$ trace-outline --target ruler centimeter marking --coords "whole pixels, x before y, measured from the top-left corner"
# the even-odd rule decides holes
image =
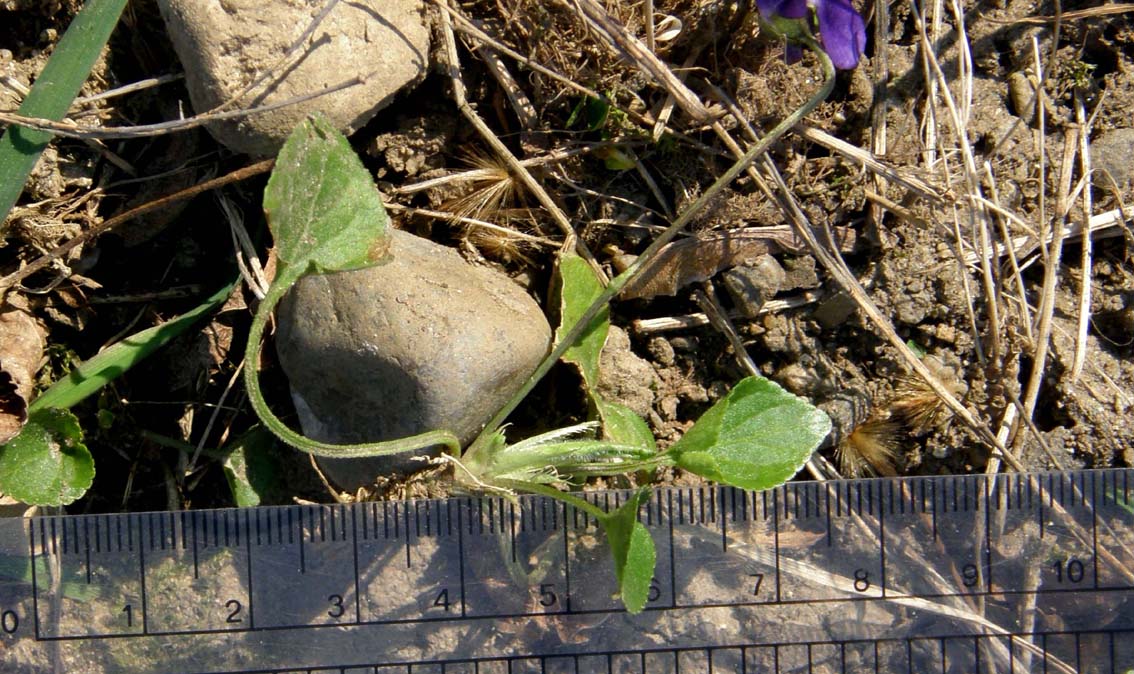
[[[837,672],[893,672],[893,660],[887,661],[886,655],[900,654],[900,660],[910,672],[927,660],[917,649],[931,649],[939,671],[950,671],[968,651],[973,655],[960,663],[981,663],[980,649],[989,636],[951,635],[922,639],[881,639],[866,641],[829,641],[752,644],[732,642],[710,647],[668,648],[664,646],[566,655],[532,653],[475,658],[430,658],[411,661],[379,661],[362,665],[352,662],[330,662],[314,668],[238,669],[217,674],[293,674],[298,671],[322,674],[360,671],[364,666],[380,673],[415,670],[432,666],[444,668],[445,673],[479,672],[493,665],[503,665],[507,672],[592,672],[596,674],[627,672],[654,674],[658,672],[737,673],[780,671],[808,671],[825,660],[838,662]],[[1040,637],[1046,649],[1046,640],[1064,638],[1072,641],[1077,659],[1089,640],[1100,641],[1112,664],[1117,662],[1119,649],[1116,641],[1124,632],[1097,630],[1091,631],[1046,633]],[[1048,657],[1041,655],[1031,665],[1038,671],[1053,666]],[[851,655],[865,655],[868,662],[856,668],[850,668]],[[1021,656],[1013,650],[1008,657],[1009,668],[1016,665]],[[1009,635],[1013,638],[1028,638],[1028,632]],[[630,662],[638,664],[633,670],[624,666]],[[1075,666],[1080,669],[1083,663],[1077,660]],[[1097,671],[1124,671],[1111,668]],[[986,670],[972,669],[977,674]]]
[[[303,632],[345,627],[435,630],[537,618],[567,635],[566,651],[580,650],[570,642],[571,629],[589,630],[592,622],[631,620],[614,597],[608,554],[595,533],[593,518],[544,497],[523,497],[519,508],[499,497],[185,512],[45,517],[19,523],[30,570],[30,590],[0,585],[4,638],[17,638],[22,617],[36,642],[56,643],[282,632],[299,642]],[[847,630],[852,636],[835,640],[769,634],[767,642],[727,647],[670,627],[672,639],[704,642],[673,653],[811,644],[891,643],[893,625],[869,624],[870,606],[912,607],[936,621],[909,627],[903,641],[972,638],[978,664],[982,640],[1007,639],[994,656],[1034,661],[1036,652],[1016,652],[1020,611],[1027,609],[1111,635],[1134,632],[1134,507],[1129,496],[1130,469],[1065,473],[892,479],[792,484],[756,494],[720,487],[658,489],[639,513],[658,546],[658,566],[644,617],[666,623],[714,610],[749,611],[757,620],[814,613],[815,629]],[[624,503],[626,493],[586,494],[592,502],[611,509]],[[0,554],[13,549],[12,520],[0,523]],[[967,613],[978,599],[989,603],[977,619]],[[628,653],[595,640],[594,652]],[[830,612],[853,614],[834,628]],[[1068,635],[1055,624],[1041,633]],[[874,633],[851,639],[858,628]]]
[[[721,491],[735,492],[731,489],[709,488],[695,490],[686,488],[678,491],[678,503],[676,507],[672,504],[672,492],[668,492],[670,516],[667,518],[670,542],[674,536],[673,529],[676,523],[712,523],[716,518],[716,494]],[[355,508],[340,506],[301,506],[298,511],[298,541],[300,573],[306,573],[304,539],[310,544],[318,537],[320,542],[327,542],[326,517],[345,519],[344,511],[348,509],[353,513]],[[437,509],[431,502],[419,502],[407,504],[393,503],[394,539],[405,537],[406,568],[412,568],[412,539],[431,537],[429,517],[423,521],[420,515],[421,508]],[[202,523],[207,539],[210,522],[212,526],[213,547],[226,548],[241,544],[241,530],[248,531],[249,510],[209,511]],[[876,507],[877,491],[861,489],[860,483],[855,485],[855,502],[849,511],[873,515],[878,518],[877,552],[883,581],[879,585],[880,596],[885,597],[885,508]],[[104,526],[108,533],[112,527],[115,533],[114,552],[134,553],[134,533],[142,531],[141,522],[152,524],[153,519],[162,515],[146,513],[121,516],[100,515],[95,518],[110,519],[114,527]],[[508,553],[515,562],[517,553],[516,537],[517,513],[503,499],[480,499],[487,502],[489,533],[508,532],[510,541]],[[65,546],[60,546],[58,526],[64,518],[49,517],[38,519],[40,534],[39,557],[70,552]],[[796,491],[793,495],[795,510],[793,517],[798,520],[816,519],[820,511],[810,511],[819,505],[815,485],[807,484],[809,494]],[[956,482],[950,491],[953,499],[952,508],[955,512],[984,511],[986,515],[986,532],[989,528],[987,518],[990,507],[981,507],[980,501],[968,501],[968,481],[961,481],[959,490]],[[1047,510],[1056,505],[1075,506],[1075,497],[1064,493],[1065,481],[1051,482],[1051,476],[1045,476],[1050,480],[1044,491],[1051,497],[1046,506]],[[1092,517],[1090,553],[1095,571],[1091,583],[1094,588],[1098,588],[1097,532],[1094,525],[1097,515]],[[145,551],[140,539],[137,551],[142,602],[145,609]],[[246,558],[246,580],[250,595],[255,574],[252,569],[251,541],[245,536]],[[844,601],[849,597],[828,598],[810,597],[795,599],[778,597],[776,603],[802,603]],[[989,585],[981,594],[1028,594],[1028,590],[994,589],[991,583],[991,562],[986,562]],[[961,592],[912,592],[899,595],[925,598],[953,596]],[[670,563],[669,575],[671,588],[676,585],[676,569],[675,548],[671,543],[669,547]],[[602,494],[606,507],[616,507],[621,504],[624,494]],[[831,510],[829,499],[822,511],[829,542],[831,535]],[[543,611],[494,614],[486,617],[499,618],[542,615]],[[783,495],[791,487],[773,491],[773,508],[782,500],[788,500]],[[732,606],[737,602],[701,602],[694,606]],[[229,628],[233,631],[257,629],[251,620],[252,602],[248,603],[250,618],[248,627]],[[50,637],[45,638],[78,638],[112,636],[107,634]],[[1075,588],[1046,588],[1035,592],[1077,591]],[[246,522],[242,530],[231,515],[242,514]],[[678,603],[677,597],[671,593],[673,609],[693,606]],[[462,540],[458,542],[459,556],[463,561],[466,556]],[[606,609],[596,609],[587,612],[619,611],[617,606]],[[352,555],[357,555],[357,539],[352,539]],[[295,624],[285,627],[318,627],[322,625]],[[773,552],[779,562],[781,551],[777,545]],[[1081,561],[1070,576],[1078,577]],[[393,620],[393,622],[415,622],[413,618]],[[353,573],[355,585],[361,584],[357,574]],[[151,533],[150,548],[155,547],[154,538]],[[749,601],[745,604],[762,604],[767,602]],[[848,599],[869,599],[874,597],[851,597]],[[174,633],[194,633],[193,629]],[[1076,492],[1082,492],[1083,485],[1079,484]],[[1107,589],[1123,590],[1128,588],[1120,587]],[[894,501],[890,502],[890,510],[894,509]],[[339,536],[346,542],[345,532]],[[410,513],[412,508],[415,512],[412,519]],[[677,517],[672,516],[675,510],[679,513]],[[337,537],[332,535],[330,540],[335,541]],[[33,545],[32,555],[37,555]],[[588,520],[583,526],[592,525]],[[145,624],[143,611],[143,635]]]

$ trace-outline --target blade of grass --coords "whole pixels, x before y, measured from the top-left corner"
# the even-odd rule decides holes
[[[197,307],[178,317],[130,336],[80,365],[65,377],[57,381],[30,404],[29,411],[47,408],[69,408],[98,390],[175,337],[181,334],[198,320],[223,304],[231,293],[235,283],[230,283],[219,290]]]
[[[62,119],[89,74],[115,26],[127,0],[89,0],[70,24],[19,110],[20,115],[58,120]],[[53,136],[46,132],[12,125],[0,139],[0,224],[4,220],[21,193],[28,175]],[[0,225],[0,236],[4,232]]]

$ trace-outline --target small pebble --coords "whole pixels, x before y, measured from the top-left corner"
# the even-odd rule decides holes
[[[674,365],[675,361],[675,354],[674,349],[668,340],[663,337],[658,336],[651,339],[647,345],[648,351],[658,364],[667,367]]]
[[[763,255],[751,263],[733,268],[722,274],[722,281],[734,304],[745,317],[753,318],[759,315],[760,310],[766,302],[774,297],[786,283],[787,275],[784,269],[772,255]]]
[[[678,352],[689,353],[697,350],[698,344],[696,338],[685,336],[676,336],[669,339],[669,341],[674,351]]]

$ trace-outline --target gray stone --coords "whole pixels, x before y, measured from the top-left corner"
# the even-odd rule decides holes
[[[1130,199],[1134,190],[1134,129],[1116,129],[1101,135],[1090,144],[1093,168],[1100,172],[1094,179],[1094,184],[1104,191],[1115,189],[1111,181],[1101,174],[1102,169],[1109,172],[1124,199]]]
[[[368,269],[302,278],[280,304],[276,349],[289,380],[305,435],[327,442],[350,443],[395,439],[435,429],[448,429],[466,444],[523,383],[550,349],[551,329],[538,304],[504,274],[468,264],[455,251],[408,233],[394,230],[389,262]],[[343,489],[353,490],[379,475],[422,467],[401,456],[366,459],[321,459],[319,463],[328,477]]]
[[[787,291],[799,289],[811,289],[818,288],[820,284],[816,268],[815,259],[809,255],[793,258],[789,257],[782,262],[786,273],[786,278],[780,291]]]
[[[272,111],[207,125],[211,134],[232,150],[257,155],[274,155],[293,128],[309,113],[321,110],[340,130],[349,134],[367,122],[378,111],[392,102],[397,91],[423,78],[427,69],[430,37],[421,0],[357,0],[339,3],[320,22],[296,53],[285,60],[285,56],[326,4],[321,0],[157,0],[184,70],[190,97],[196,112],[206,112],[229,101],[265,72],[271,72],[266,79],[234,102],[241,108],[268,105],[319,91],[357,77],[363,83]]]
[[[838,327],[848,320],[858,308],[857,302],[848,293],[839,291],[822,300],[811,315],[824,329],[833,329]]]
[[[752,262],[726,271],[722,276],[723,283],[736,306],[745,317],[752,318],[758,317],[761,307],[782,289],[787,280],[787,273],[772,255],[763,255]]]

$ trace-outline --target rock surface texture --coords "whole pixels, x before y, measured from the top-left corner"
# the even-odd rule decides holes
[[[276,349],[289,380],[305,435],[325,441],[347,443],[394,439],[436,429],[449,429],[465,443],[471,441],[483,424],[521,385],[550,349],[551,329],[539,306],[519,286],[498,272],[466,263],[454,250],[404,232],[394,230],[389,262],[358,271],[304,277],[280,304]],[[325,474],[342,489],[355,490],[379,475],[421,466],[402,456],[351,460],[319,459]]]
[[[1134,163],[1130,160],[1134,153],[1134,128],[1111,130],[1101,135],[1091,143],[1091,154],[1094,168],[1108,172],[1113,182],[1101,175],[1095,177],[1094,182],[1105,190],[1113,190],[1116,186],[1123,199],[1129,199],[1134,189]]]
[[[304,33],[326,4],[323,0],[157,0],[184,70],[192,103],[197,112],[209,111],[239,96],[232,105],[245,108],[267,105],[314,93],[357,77],[364,82],[323,96],[261,114],[209,124],[209,131],[230,149],[255,155],[274,155],[295,126],[308,112],[321,111],[347,135],[366,123],[379,110],[391,103],[397,91],[423,78],[427,69],[430,37],[421,0],[356,0],[338,3],[304,39]],[[243,92],[264,73],[271,73],[247,93]]]

